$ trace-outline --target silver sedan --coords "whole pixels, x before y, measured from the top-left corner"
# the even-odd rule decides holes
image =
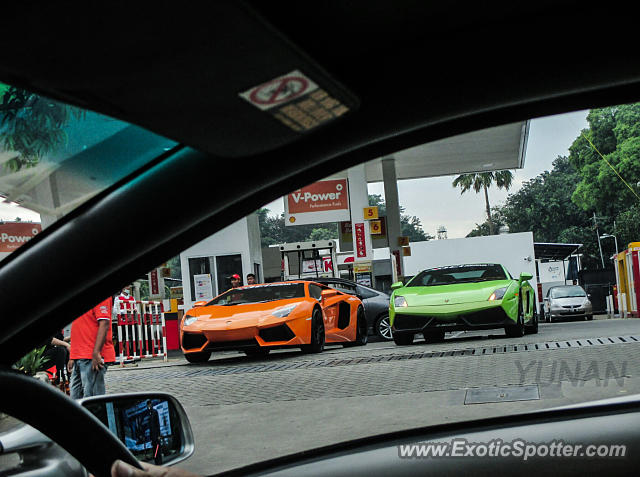
[[[544,309],[545,321],[550,322],[563,318],[579,318],[589,320],[593,320],[593,311],[590,297],[580,285],[568,285],[566,286],[555,286],[550,288],[544,300]]]

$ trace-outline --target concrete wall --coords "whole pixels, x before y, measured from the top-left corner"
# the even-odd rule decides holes
[[[253,263],[259,263],[262,267],[262,257],[259,246],[260,238],[259,230],[250,230],[258,225],[257,220],[252,222],[246,217],[183,251],[180,256],[183,284],[184,304],[185,310],[192,307],[191,294],[192,281],[189,275],[189,258],[240,254],[242,259],[242,271],[238,270],[237,273],[242,273],[244,283],[246,279],[246,274],[254,271]],[[213,272],[215,281],[213,291],[215,297],[219,279]]]
[[[260,268],[260,276],[257,277],[258,283],[264,279],[264,269],[262,257],[261,242],[261,237],[259,224],[259,220],[257,214],[253,213],[246,216],[247,222],[248,236],[249,250],[251,258],[251,268],[246,270],[242,281],[246,281],[246,274],[254,271],[254,264],[259,264]]]
[[[533,236],[531,232],[509,234],[469,238],[438,240],[410,243],[412,256],[404,258],[406,276],[412,276],[424,269],[441,266],[474,263],[499,263],[505,266],[515,279],[523,272],[530,273],[534,277],[530,282],[534,288],[537,298],[537,285]]]

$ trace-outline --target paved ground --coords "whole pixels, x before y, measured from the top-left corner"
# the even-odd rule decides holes
[[[111,368],[107,374],[108,393],[160,390],[172,393],[183,403],[190,418],[196,439],[196,453],[182,465],[196,472],[211,473],[286,454],[359,437],[401,429],[526,411],[571,403],[640,392],[640,319],[600,319],[590,322],[571,322],[540,325],[540,333],[510,340],[500,332],[457,333],[449,336],[444,343],[428,344],[418,339],[413,346],[399,347],[387,342],[373,343],[360,348],[333,347],[318,355],[304,355],[297,351],[280,351],[261,359],[250,359],[237,353],[220,354],[204,365],[188,365],[179,356],[167,362],[144,363],[139,367]],[[523,401],[468,404],[471,392],[490,391],[485,388],[533,385],[540,397]]]

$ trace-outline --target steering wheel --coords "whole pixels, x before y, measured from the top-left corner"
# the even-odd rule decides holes
[[[114,460],[119,459],[141,469],[139,462],[117,437],[93,415],[56,388],[10,368],[0,367],[0,389],[4,390],[0,395],[0,410],[37,429],[76,458],[90,472],[97,476],[110,476],[110,470]]]

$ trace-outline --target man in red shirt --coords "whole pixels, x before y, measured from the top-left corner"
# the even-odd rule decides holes
[[[70,390],[72,398],[77,399],[98,395],[105,394],[104,376],[106,372],[105,363],[115,363],[115,351],[112,341],[111,316],[112,306],[112,299],[108,298],[76,319],[72,324],[71,330],[70,357],[70,365],[72,369]]]

